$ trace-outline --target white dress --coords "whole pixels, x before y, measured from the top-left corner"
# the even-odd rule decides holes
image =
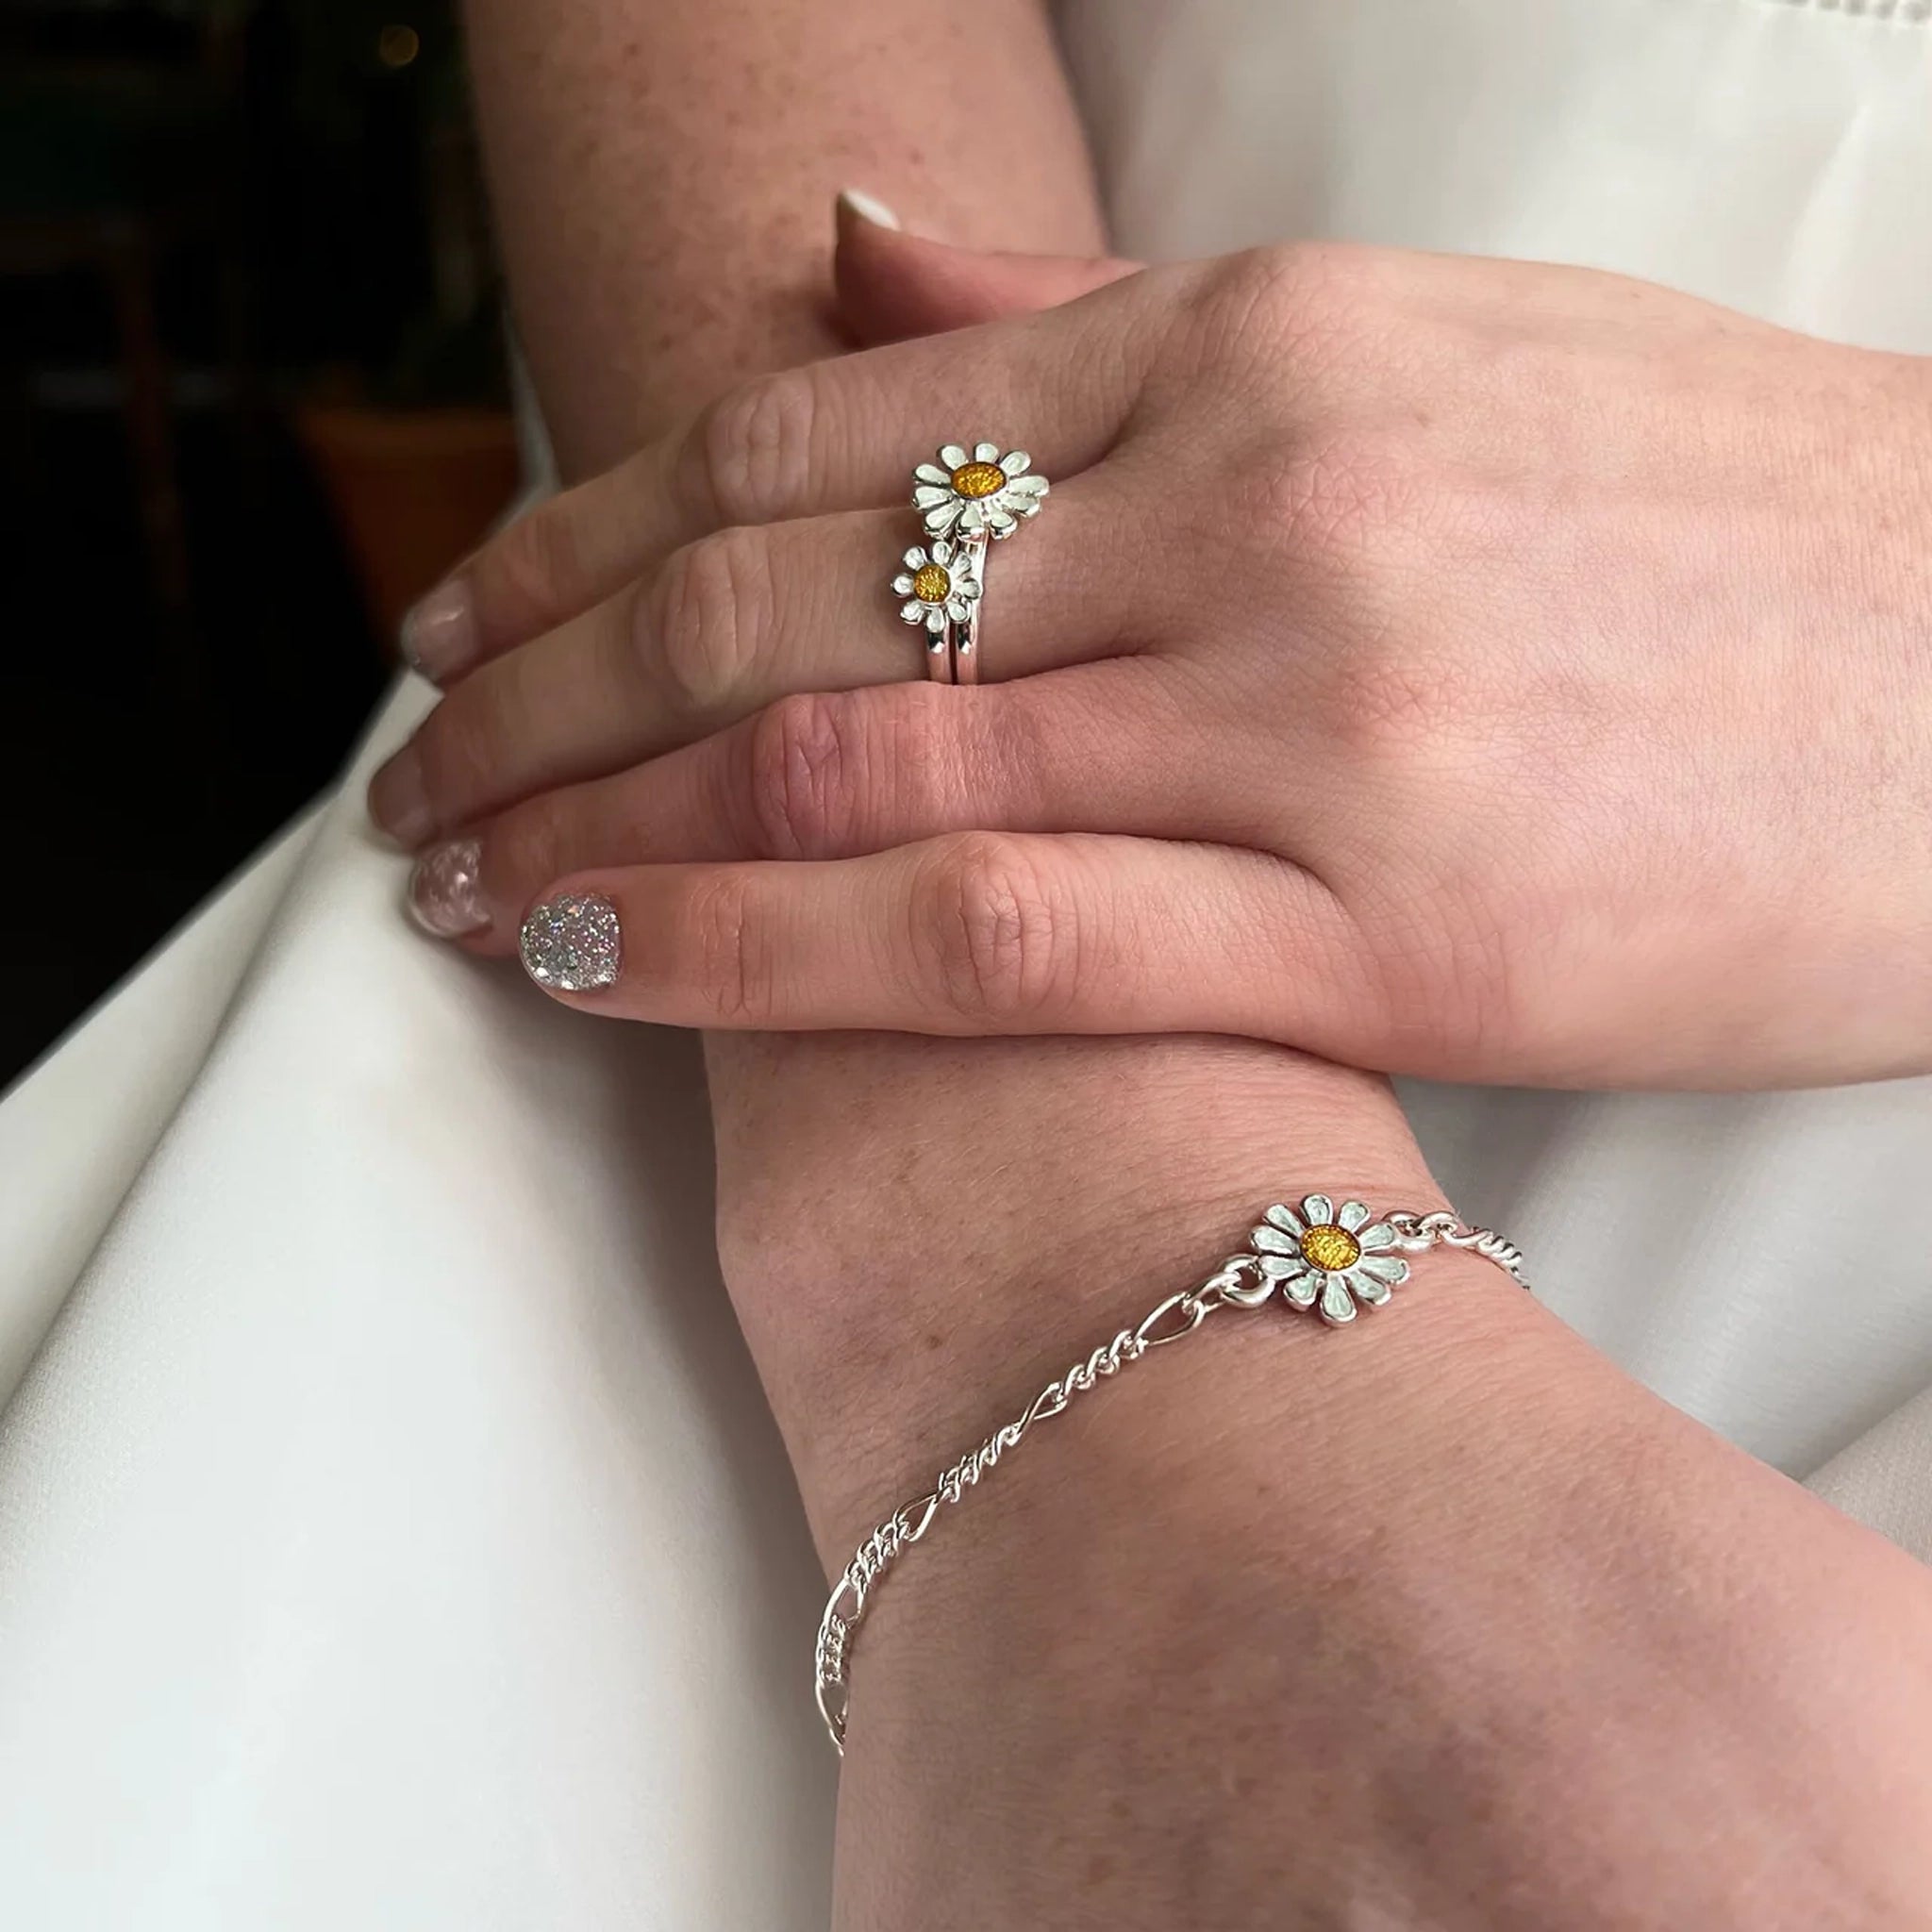
[[[362,825],[362,779],[426,702],[406,688],[345,781],[0,1107],[0,1918],[22,1932],[484,1932],[484,1928],[822,1928],[835,1771],[808,1715],[805,1661],[820,1583],[781,1454],[714,1276],[697,1062],[689,1041],[640,1028],[586,1027],[516,981],[416,940],[397,915],[403,867]],[[1070,0],[1063,25],[1123,248],[1169,256],[1304,233],[1591,262],[1649,275],[1825,335],[1932,352],[1932,39],[1923,0]],[[1932,1558],[1932,1269],[1919,1200],[1932,1173],[1932,1084],[1735,1100],[1412,1092],[1427,1149],[1460,1203],[1522,1238],[1553,1306],[1655,1388]]]

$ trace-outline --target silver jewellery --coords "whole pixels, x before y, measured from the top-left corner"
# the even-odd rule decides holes
[[[939,538],[927,545],[913,545],[903,554],[904,572],[892,579],[891,591],[905,599],[899,613],[905,623],[925,628],[928,679],[936,682],[953,682],[953,626],[964,622],[983,592],[983,582],[961,547]]]
[[[1023,523],[1037,515],[1050,487],[1046,478],[1033,472],[1029,454],[1017,450],[1002,454],[997,443],[983,441],[971,447],[957,443],[941,446],[937,461],[915,466],[912,504],[920,512],[929,540],[904,552],[902,573],[891,580],[903,621],[927,633],[927,676],[937,682],[970,684],[978,680],[978,625],[989,544],[1011,536]]]
[[[1072,1401],[1155,1349],[1183,1340],[1220,1308],[1257,1309],[1278,1291],[1289,1307],[1315,1312],[1330,1327],[1354,1323],[1360,1307],[1381,1307],[1411,1272],[1399,1251],[1417,1252],[1440,1245],[1468,1250],[1491,1260],[1527,1291],[1521,1250],[1492,1230],[1464,1224],[1452,1213],[1394,1211],[1375,1218],[1362,1202],[1310,1194],[1296,1208],[1273,1205],[1250,1234],[1248,1250],[1227,1258],[1202,1286],[1170,1295],[1145,1316],[1045,1386],[1022,1413],[944,1471],[930,1491],[899,1507],[858,1546],[827,1600],[817,1636],[814,1665],[817,1706],[835,1747],[843,1754],[852,1645],[874,1588],[905,1550],[926,1535],[943,1505],[957,1505],[1035,1425],[1063,1412]]]

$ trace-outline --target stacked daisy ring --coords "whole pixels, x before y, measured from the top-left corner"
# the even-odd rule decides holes
[[[928,541],[903,553],[903,570],[891,583],[904,622],[927,632],[927,676],[937,682],[972,684],[978,678],[978,624],[989,543],[1011,536],[1022,523],[1037,515],[1050,488],[1046,478],[1032,472],[1030,455],[1018,449],[1003,455],[996,443],[982,441],[971,449],[956,442],[940,447],[937,462],[920,463],[914,470],[913,508],[921,512]]]

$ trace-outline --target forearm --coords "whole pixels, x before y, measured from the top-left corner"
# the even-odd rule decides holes
[[[1338,1333],[1275,1305],[1224,1315],[1108,1381],[1016,1448],[879,1585],[851,1654],[850,1742],[840,1787],[841,1927],[1256,1928],[1298,1924],[1624,1932],[1632,1925],[1909,1924],[1926,1877],[1909,1836],[1885,1828],[1932,1790],[1917,1737],[1932,1716],[1924,1574],[1909,1560],[1638,1389],[1483,1260],[1438,1250],[1388,1307]],[[826,1079],[813,1041],[771,1042],[773,1078],[740,1080],[717,1110],[726,1269],[829,1563],[1109,1336],[1218,1264],[1265,1200],[1317,1185],[1423,1208],[1438,1199],[1382,1084],[1249,1042],[1194,1040],[966,1043],[876,1037],[849,1044]]]
[[[602,468],[735,380],[837,350],[825,315],[831,200],[841,186],[855,185],[891,203],[910,225],[951,239],[1012,248],[1094,252],[1102,236],[1084,145],[1039,0],[985,0],[969,9],[868,0],[467,0],[471,58],[496,216],[520,328],[566,476]]]
[[[1286,1194],[1335,1187],[1386,1208],[1433,1208],[1441,1203],[1386,1082],[1256,1042],[1210,1039],[958,1041],[880,1035],[763,1039],[716,1102],[724,1264],[830,1565],[841,1563],[863,1530],[1027,1400],[1039,1385],[1176,1290],[1195,1285],[1242,1241],[1260,1207]],[[1484,1324],[1510,1330],[1523,1298],[1483,1261],[1442,1255],[1428,1263],[1444,1306],[1430,1312],[1439,1347],[1468,1326],[1457,1290],[1468,1286]],[[1152,1389],[1118,1399],[1123,1409],[1190,1414],[1196,1373],[1231,1391],[1245,1374],[1226,1337],[1162,1357]],[[1281,1359],[1258,1407],[1238,1399],[1211,1425],[1266,1428],[1275,1402],[1293,1396],[1304,1357]]]

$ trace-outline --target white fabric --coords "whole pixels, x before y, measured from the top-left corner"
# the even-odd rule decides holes
[[[7,1260],[0,1285],[0,1410],[17,1386],[28,1362],[199,1069],[270,917],[308,846],[316,816],[300,818],[16,1087],[0,1108],[0,1253]]]
[[[185,1001],[161,976],[213,979],[217,1004],[248,966],[212,1044],[0,1424],[0,1923],[43,1932],[230,1928],[823,1927],[835,1776],[805,1690],[822,1587],[784,1458],[715,1275],[702,1073],[691,1041],[651,1029],[583,1030],[509,974],[421,941],[398,916],[402,865],[367,833],[358,802],[369,769],[425,708],[419,686],[402,693],[264,918],[270,858],[165,957],[0,1109],[10,1144],[60,1143],[71,1174],[117,1129],[114,1089],[85,1122],[85,1090],[119,1043],[171,1025]],[[127,1185],[118,1167],[87,1203],[71,1188],[37,1241],[44,1257]],[[37,1326],[40,1292],[8,1311]]]
[[[581,1025],[517,983],[417,941],[396,917],[403,866],[361,830],[358,800],[373,746],[313,829],[278,849],[0,1108],[8,1279],[0,1286],[0,1363],[24,1363],[71,1274],[73,1291],[0,1425],[0,1913],[34,1932],[798,1926],[824,1924],[832,1773],[801,1694],[817,1582],[783,1461],[719,1293],[709,1249],[702,1099],[692,1053],[671,1036]],[[1828,334],[1932,349],[1930,49],[1917,4],[1851,10],[1748,0],[1074,0],[1064,24],[1125,247],[1190,254],[1301,231],[1587,260],[1652,275]],[[1740,1441],[1801,1473],[1836,1451],[1818,1486],[1924,1555],[1931,1549],[1932,1298],[1909,1205],[1932,1165],[1932,1093],[1917,1082],[1854,1093],[1728,1101],[1416,1092],[1418,1123],[1454,1191],[1525,1241],[1555,1304],[1636,1372]],[[384,715],[376,743],[393,741],[424,702],[411,688]]]

